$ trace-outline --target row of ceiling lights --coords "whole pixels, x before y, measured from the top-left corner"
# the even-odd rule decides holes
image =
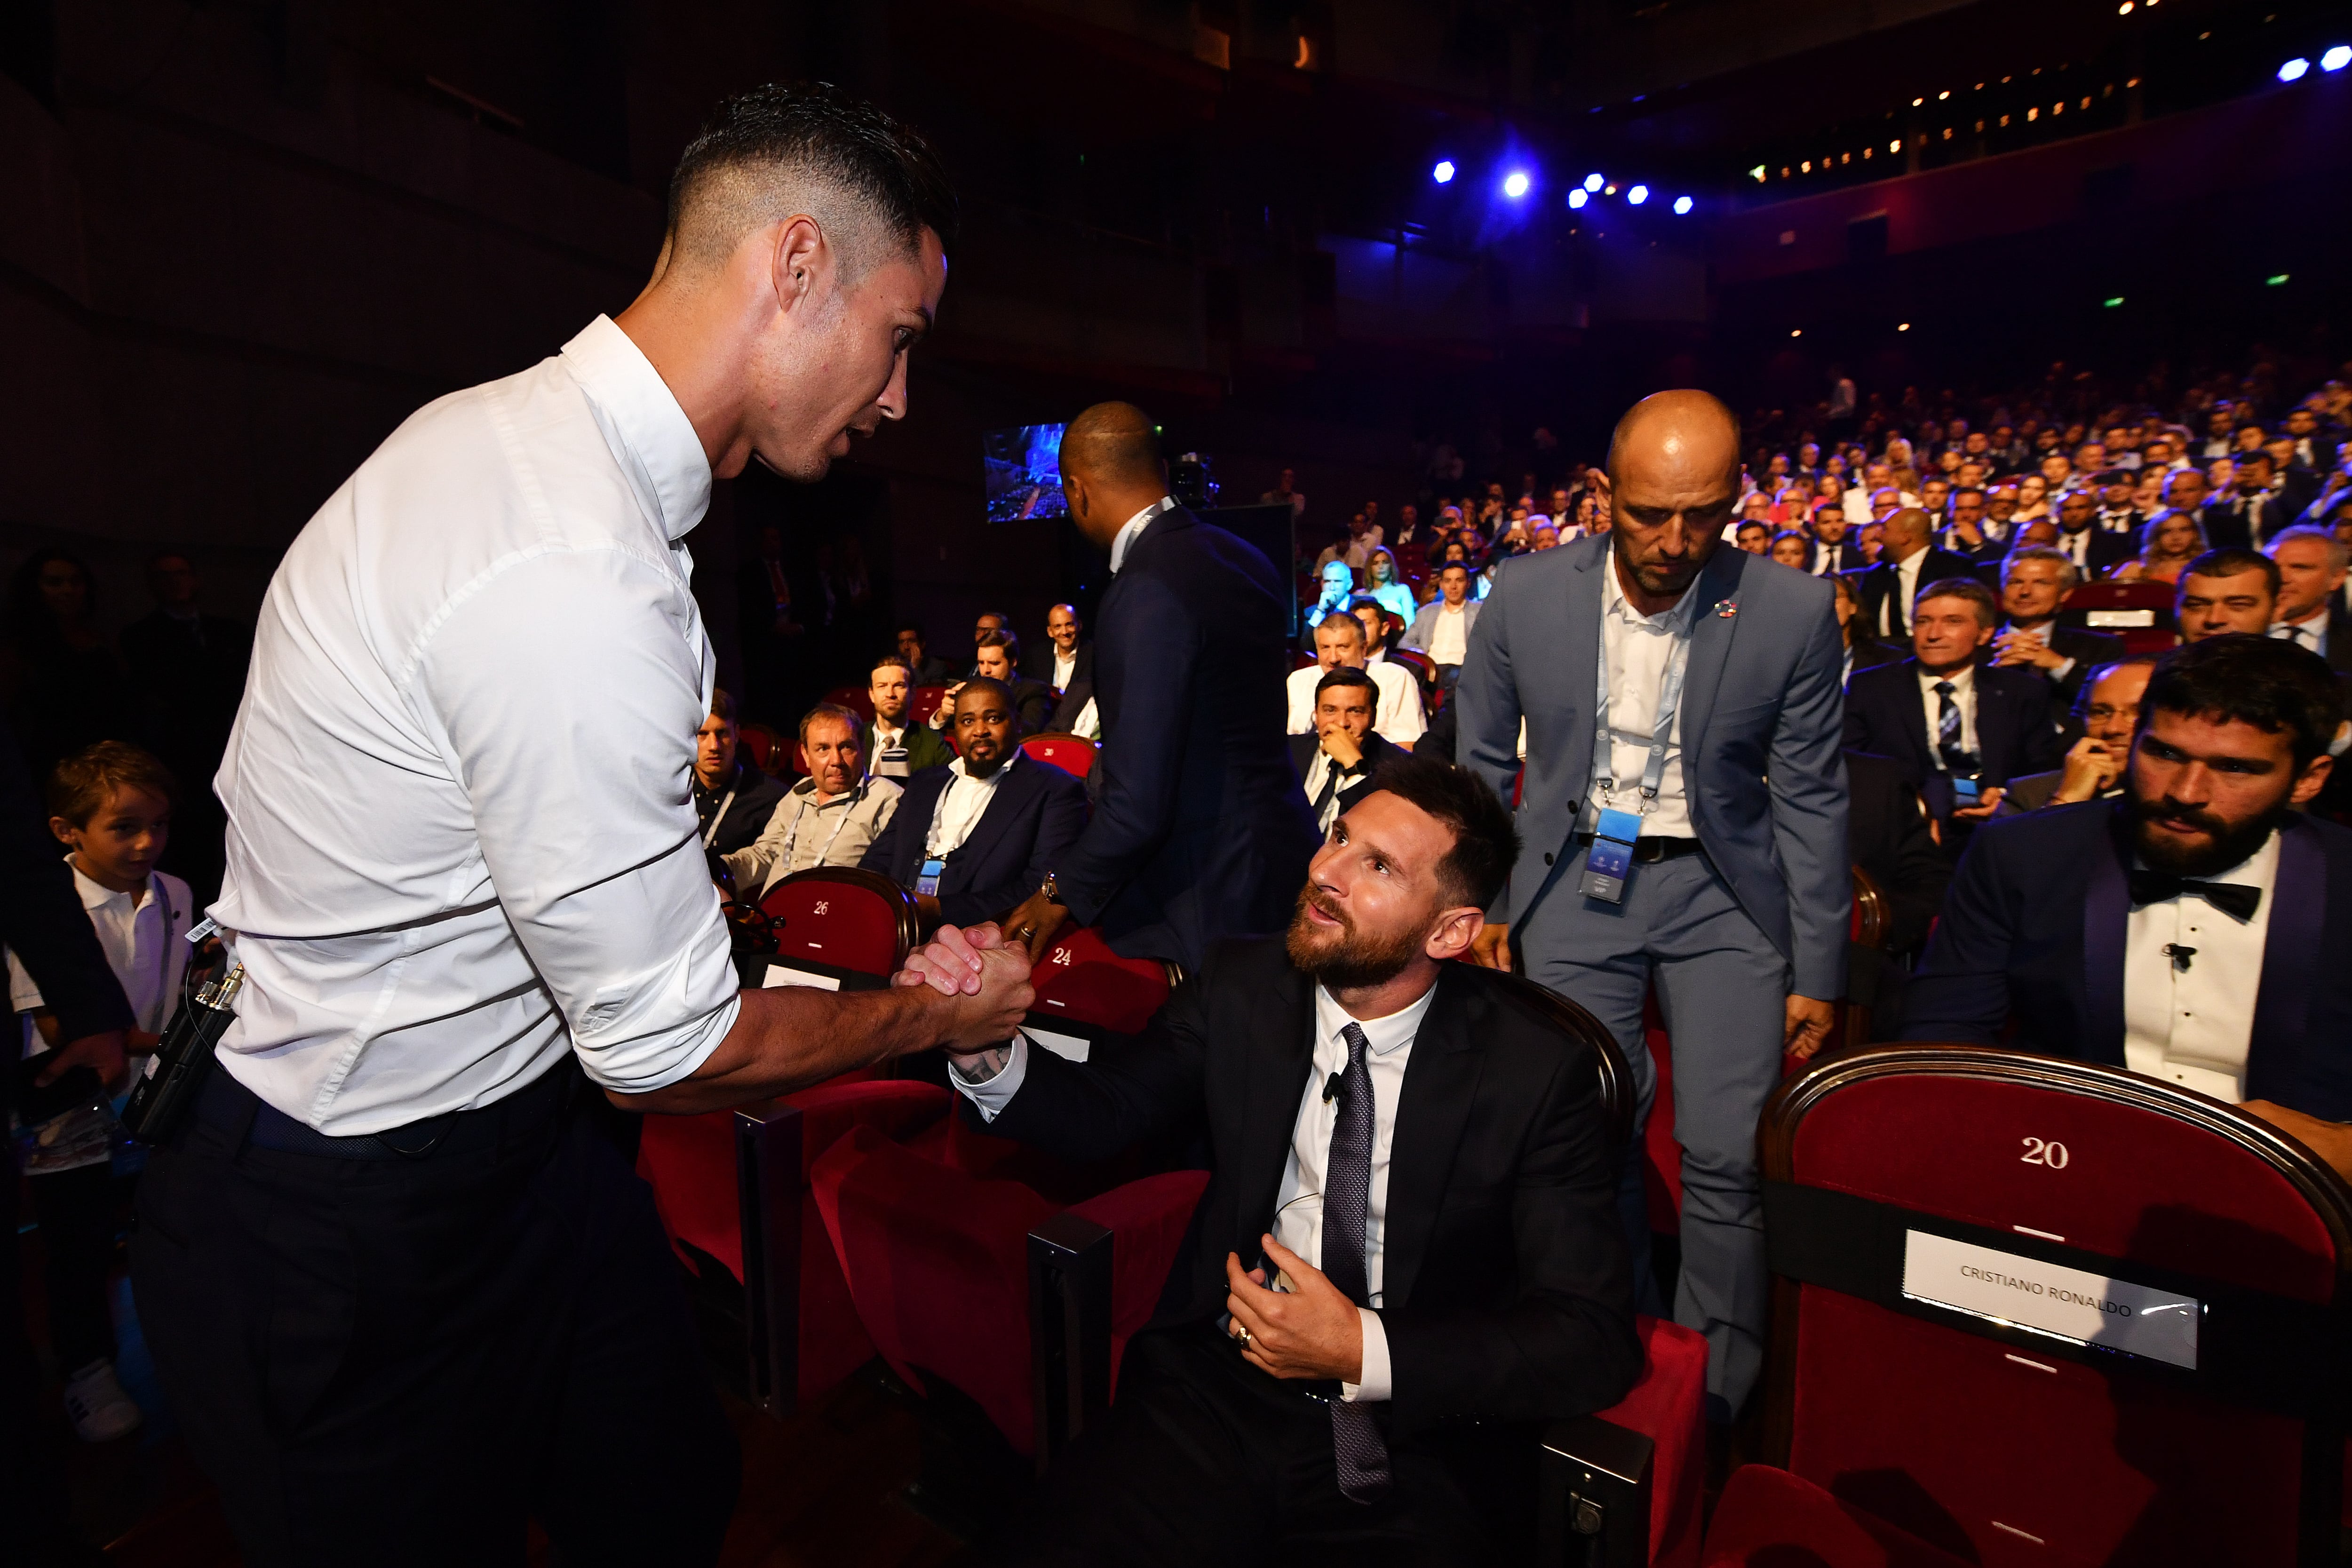
[[[1619,187],[1595,172],[1569,192],[1565,203],[1570,209],[1581,209],[1594,197],[1619,195]],[[1527,168],[1514,166],[1504,173],[1499,186],[1502,195],[1513,201],[1524,200],[1534,188],[1534,175]],[[1460,170],[1451,159],[1442,159],[1433,167],[1432,179],[1440,185],[1453,183]],[[1633,184],[1624,189],[1624,199],[1632,205],[1645,205],[1653,193],[1645,184]],[[1687,216],[1696,205],[1691,195],[1682,195],[1670,205],[1676,216]]]

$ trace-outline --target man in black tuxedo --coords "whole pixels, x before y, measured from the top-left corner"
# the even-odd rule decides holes
[[[2340,956],[2352,949],[2352,832],[2303,815],[2332,770],[2327,749],[2345,711],[2338,680],[2316,656],[2272,638],[2225,635],[2172,651],[2160,661],[2147,690],[2120,802],[2092,801],[2004,820],[1980,830],[1959,866],[1923,969],[1911,984],[1903,1031],[1907,1039],[1998,1043],[2013,1018],[2020,1047],[2127,1068],[2237,1103],[2299,1137],[2340,1171],[2351,1168],[2352,1073],[2352,970]]]
[[[2110,531],[2100,526],[2095,496],[2088,489],[2067,491],[2059,500],[2057,538],[2053,547],[2076,569],[2083,580],[2096,580],[2140,552],[2138,534]]]
[[[2266,551],[2281,572],[2281,582],[2268,634],[2319,654],[2338,675],[2352,673],[2352,620],[2341,595],[2352,552],[2330,530],[2305,523],[2289,526],[2272,540]]]
[[[1402,750],[1371,729],[1379,694],[1371,679],[1362,668],[1342,666],[1325,672],[1315,689],[1314,731],[1289,737],[1292,755],[1319,831],[1327,833],[1332,822],[1371,792],[1375,771],[1389,757]]]
[[[2139,476],[2134,468],[2117,467],[2103,470],[2092,478],[2101,499],[2095,523],[2101,534],[2117,535],[2128,553],[2137,553],[2146,519],[2133,503]]]
[[[1935,526],[1927,511],[1916,507],[1897,510],[1883,524],[1883,548],[1878,563],[1858,575],[1857,591],[1864,632],[1898,644],[1909,639],[1911,609],[1920,592],[1931,584],[1949,579],[1973,579],[1974,563],[1969,557],[1933,546]]]
[[[2047,546],[2022,546],[2006,557],[2000,588],[2003,620],[1990,645],[1995,666],[2037,669],[2050,681],[2061,707],[2071,707],[2090,669],[2123,657],[2125,644],[2117,636],[2060,626],[2056,617],[2065,596],[2080,581],[2076,568],[2062,551]]]
[[[1519,849],[1510,815],[1482,779],[1454,765],[1401,756],[1314,857],[1286,938],[1223,942],[1139,1037],[1100,1045],[1084,1065],[1014,1041],[984,1054],[951,1058],[951,1081],[989,1131],[1076,1162],[1107,1158],[1151,1134],[1205,1146],[1211,1176],[1151,1324],[1129,1343],[1110,1417],[1051,1473],[1003,1557],[1023,1563],[1382,1561],[1491,1563],[1522,1528],[1539,1424],[1609,1406],[1639,1373],[1631,1275],[1614,1198],[1616,1147],[1591,1054],[1514,995],[1506,978],[1462,962]]]
[[[2205,505],[2201,516],[2207,542],[2215,548],[2254,549],[2284,528],[2291,519],[2283,502],[2271,489],[2271,462],[2266,454],[2257,451],[2242,456],[2237,461],[2234,485],[2228,494],[2218,496]]]
[[[859,862],[861,868],[880,872],[913,892],[926,926],[944,921],[961,926],[989,921],[1023,900],[1076,839],[1086,822],[1085,791],[1081,782],[1065,771],[1018,750],[1013,691],[999,679],[974,676],[963,682],[956,696],[951,722],[961,754],[950,764],[927,768],[908,777],[898,808]]]
[[[1246,541],[1198,519],[1165,493],[1166,474],[1150,417],[1134,405],[1111,402],[1087,409],[1066,427],[1059,458],[1070,517],[1087,540],[1108,552],[1113,580],[1102,601],[1096,637],[1096,700],[1105,740],[1087,783],[1095,811],[1081,838],[1006,924],[1039,957],[1065,921],[1100,927],[1116,952],[1198,965],[1219,937],[1281,930],[1292,889],[1314,851],[1318,837],[1287,751],[1285,677],[1291,588],[1285,574]]]
[[[1903,767],[1906,782],[1921,790],[1936,817],[1946,825],[1947,851],[1957,852],[1952,825],[1967,828],[1990,816],[2010,777],[2055,767],[2063,755],[2050,684],[2039,672],[1977,663],[1979,653],[1991,639],[1997,612],[1990,593],[1972,578],[1947,580],[1924,588],[1914,610],[1913,658],[1856,674],[1850,684],[1844,710],[1844,747],[1891,758]],[[1980,792],[1973,805],[1960,797],[1967,780]]]

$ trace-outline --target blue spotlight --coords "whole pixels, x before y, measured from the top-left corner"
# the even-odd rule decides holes
[[[1531,179],[1528,174],[1522,170],[1514,170],[1507,174],[1502,184],[1503,194],[1507,197],[1516,200],[1526,196],[1531,185]]]
[[[2308,72],[2310,62],[2304,57],[2295,57],[2283,63],[2276,71],[2277,79],[2283,83],[2291,83],[2299,79]]]
[[[2332,73],[2344,69],[2347,64],[2352,64],[2352,46],[2339,44],[2330,47],[2322,55],[2319,62],[2323,70]]]
[[[1678,216],[1685,216],[1691,212],[1694,205],[1693,198],[1686,195],[1677,197],[1673,205],[1673,212]]]
[[[1580,209],[1586,205],[1589,198],[1589,193],[1581,187],[1577,187],[1570,190],[1567,198],[1567,205],[1572,209]]]
[[[1589,192],[1599,192],[1605,183],[1604,176],[1596,173],[1588,175],[1583,184],[1583,188]]]
[[[1440,184],[1448,184],[1455,177],[1456,166],[1451,160],[1441,160],[1433,166],[1433,181]]]
[[[1627,193],[1627,200],[1632,205],[1638,205],[1645,203],[1649,195],[1649,190],[1646,184],[1637,184],[1631,186]]]

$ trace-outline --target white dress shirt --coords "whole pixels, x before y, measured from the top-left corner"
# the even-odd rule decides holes
[[[184,881],[165,872],[151,872],[147,888],[137,894],[114,892],[72,867],[75,886],[111,971],[121,985],[132,1013],[134,1029],[160,1035],[175,1010],[191,949],[184,938],[194,923],[192,893]],[[11,1006],[27,1015],[47,1005],[37,985],[12,949],[6,959]],[[27,1016],[25,1020],[25,1056],[47,1049]]]
[[[1928,550],[1923,547],[1895,565],[1897,577],[1896,591],[1882,601],[1879,611],[1879,636],[1897,637],[1906,635],[1910,618],[1909,612],[1916,593],[1917,580]]]
[[[1066,655],[1060,651],[1058,645],[1049,645],[1055,647],[1053,685],[1058,690],[1066,693],[1075,675],[1076,649]]]
[[[1368,1306],[1360,1310],[1362,1322],[1362,1361],[1360,1382],[1341,1384],[1345,1399],[1379,1402],[1392,1397],[1392,1375],[1385,1333],[1377,1310],[1383,1305],[1383,1261],[1386,1205],[1394,1129],[1412,1041],[1434,997],[1433,986],[1404,1009],[1378,1019],[1354,1020],[1320,984],[1316,990],[1313,1057],[1277,1195],[1273,1234],[1278,1243],[1320,1270],[1324,1184],[1339,1101],[1325,1101],[1321,1091],[1332,1074],[1345,1069],[1349,1052],[1342,1030],[1356,1021],[1368,1037],[1366,1061],[1375,1108],[1364,1256]],[[1013,1099],[1025,1077],[1027,1038],[1016,1036],[1002,1071],[978,1084],[950,1071],[954,1086],[991,1121]]]
[[[1954,687],[1953,699],[1961,718],[1960,745],[1972,755],[1980,755],[1977,741],[1972,664],[1939,677],[1923,668],[1917,673],[1924,710],[1928,755],[1935,760],[1937,771],[1944,771],[1939,747],[1939,718],[1941,700],[1934,687],[1948,679]]]
[[[542,1076],[572,1050],[600,1086],[643,1093],[681,1080],[700,1066],[735,1021],[738,984],[690,799],[695,731],[709,712],[713,664],[682,538],[705,514],[712,476],[699,439],[666,383],[624,331],[601,316],[556,354],[524,373],[440,398],[407,419],[326,502],[280,561],[258,618],[251,672],[215,787],[228,816],[225,889],[213,910],[247,977],[219,1052],[224,1070],[278,1110],[331,1135],[362,1135],[497,1100]]]
[[[2324,604],[2302,621],[2273,623],[2267,633],[2273,639],[2290,640],[2323,658],[2326,658],[2330,616],[2329,607]]]
[[[1466,634],[1464,628],[1467,620],[1467,599],[1460,607],[1441,603],[1438,614],[1433,619],[1426,652],[1433,664],[1441,666],[1459,666],[1466,659]]]
[[[1381,658],[1366,666],[1365,672],[1374,682],[1378,695],[1373,729],[1391,742],[1408,747],[1427,730],[1416,678],[1402,667]],[[1297,735],[1314,731],[1315,687],[1326,672],[1317,665],[1291,672],[1287,687],[1288,712],[1287,731]]]
[[[1677,640],[1688,641],[1696,608],[1697,582],[1694,581],[1675,605],[1654,616],[1643,616],[1625,596],[1613,554],[1604,560],[1599,574],[1603,578],[1601,626],[1609,664],[1609,710],[1612,771],[1615,781],[1614,801],[1602,801],[1597,789],[1591,790],[1580,820],[1580,831],[1593,832],[1604,805],[1633,813],[1642,811],[1640,785],[1647,765],[1664,683]],[[1643,816],[1642,837],[1693,837],[1680,747],[1684,704],[1677,702],[1657,795]]]
[[[1123,525],[1113,540],[1109,552],[1109,567],[1114,575],[1122,568],[1126,557],[1137,540],[1153,520],[1176,506],[1172,497],[1164,495],[1160,500],[1139,511]]]
[[[1016,747],[1003,763],[984,778],[972,778],[961,756],[949,765],[949,783],[937,800],[926,840],[925,858],[943,859],[963,846],[985,812],[1004,776],[1019,763],[1022,754]]]
[[[2263,896],[2252,918],[2242,923],[2192,893],[2136,908],[2127,915],[2125,982],[2126,1067],[2234,1104],[2242,1100],[2247,1058],[2280,855],[2276,831],[2246,861],[2201,880],[2256,887]],[[2168,945],[2195,949],[2185,972],[2163,951]]]
[[[2095,529],[2087,524],[2084,529],[2072,532],[2062,528],[2059,531],[2057,546],[2087,577],[2089,570],[2087,556],[2089,543],[2094,536]]]
[[[907,776],[907,765],[903,757],[886,764],[883,760],[886,753],[905,744],[906,730],[904,726],[893,727],[877,719],[872,724],[870,744],[874,773],[878,776],[900,779]]]

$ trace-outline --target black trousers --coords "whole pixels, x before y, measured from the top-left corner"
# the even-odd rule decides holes
[[[121,1187],[108,1163],[100,1163],[29,1178],[28,1184],[42,1240],[50,1338],[61,1370],[68,1378],[96,1361],[111,1359],[117,1351],[106,1290],[114,1254],[116,1206]]]
[[[1339,1490],[1328,1407],[1253,1367],[1210,1326],[1139,1334],[1128,1346],[1113,1409],[1104,1427],[1072,1445],[994,1555],[1002,1562],[1027,1564],[1472,1564],[1498,1560],[1494,1513],[1465,1489],[1454,1460],[1423,1446],[1391,1442],[1393,1490],[1376,1505],[1350,1503]]]
[[[519,1564],[532,1516],[571,1564],[708,1563],[716,1558],[740,1479],[735,1443],[699,1359],[685,1299],[649,1194],[583,1111],[583,1080],[571,1064],[496,1105],[457,1117],[433,1152],[414,1159],[357,1160],[257,1146],[249,1134],[257,1101],[216,1068],[202,1111],[151,1158],[141,1184],[132,1258],[135,1298],[163,1385],[254,1568],[288,1564]]]

